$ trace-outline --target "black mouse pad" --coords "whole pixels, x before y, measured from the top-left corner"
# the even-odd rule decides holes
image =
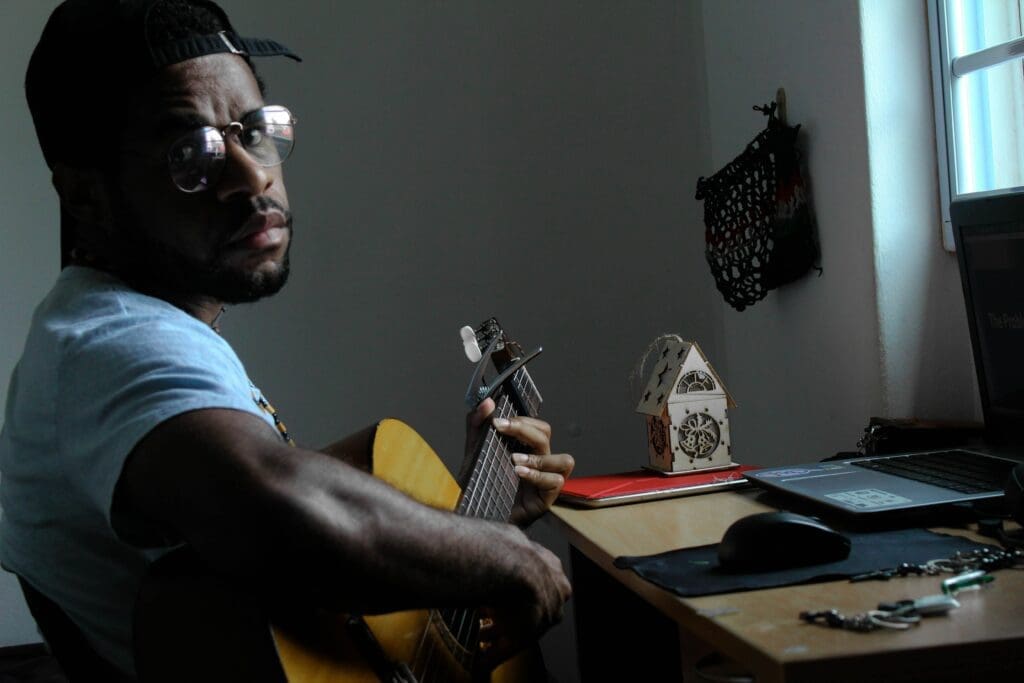
[[[727,573],[718,567],[717,544],[671,551],[649,556],[619,556],[613,562],[620,569],[631,569],[644,579],[684,597],[691,597],[837,580],[881,569],[895,567],[902,563],[921,564],[933,559],[949,558],[958,551],[969,551],[988,546],[962,538],[921,529],[902,529],[877,532],[844,533],[851,541],[851,554],[843,561],[758,573]]]

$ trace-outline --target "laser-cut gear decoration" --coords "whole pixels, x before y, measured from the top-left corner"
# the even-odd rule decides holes
[[[694,370],[684,374],[681,378],[677,385],[676,392],[680,394],[701,391],[712,391],[716,390],[716,385],[714,379],[706,372],[699,370]]]
[[[713,417],[705,413],[694,413],[687,416],[678,428],[678,443],[681,450],[688,456],[695,459],[707,458],[712,455],[719,446],[721,437],[719,426]]]

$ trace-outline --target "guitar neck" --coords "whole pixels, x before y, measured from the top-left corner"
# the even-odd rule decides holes
[[[456,510],[458,514],[498,521],[508,521],[519,486],[519,480],[510,457],[516,442],[499,433],[488,423],[485,434],[472,458],[472,465]],[[520,415],[537,417],[542,399],[532,379],[524,366],[512,375],[495,398],[496,406],[493,417],[511,418]]]

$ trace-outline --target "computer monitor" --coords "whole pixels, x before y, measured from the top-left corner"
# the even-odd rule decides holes
[[[986,431],[986,442],[998,446],[1024,446],[1024,187],[996,192],[979,193],[960,197],[951,203],[951,215]]]

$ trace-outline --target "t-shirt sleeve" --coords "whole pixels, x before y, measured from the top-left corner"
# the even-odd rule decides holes
[[[196,321],[163,317],[133,318],[126,316],[80,334],[67,341],[58,369],[57,442],[72,486],[94,503],[110,524],[114,490],[126,460],[137,443],[156,426],[173,416],[202,408],[226,408],[261,414],[252,397],[252,389],[241,363],[225,341]]]

